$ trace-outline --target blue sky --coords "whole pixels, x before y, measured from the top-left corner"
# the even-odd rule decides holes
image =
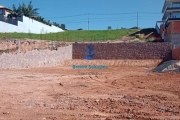
[[[33,4],[35,8],[39,8],[39,12],[41,16],[52,22],[57,22],[61,24],[62,23],[66,24],[67,29],[71,30],[75,30],[79,28],[83,28],[84,30],[88,30],[88,12],[89,14],[89,29],[91,30],[102,30],[107,29],[108,26],[111,26],[113,30],[119,28],[123,27],[128,28],[137,26],[137,12],[139,12],[138,16],[139,16],[139,28],[155,27],[156,20],[157,21],[162,20],[162,16],[161,12],[164,2],[164,0],[32,0]],[[2,5],[8,7],[12,7],[13,2],[16,6],[18,6],[18,4],[23,2],[27,4],[30,0],[1,0],[0,5]]]

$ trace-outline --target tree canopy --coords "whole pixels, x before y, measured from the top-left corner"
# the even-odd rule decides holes
[[[60,29],[66,30],[66,28],[65,24],[61,24],[61,25],[55,22],[51,23],[50,20],[45,20],[45,18],[44,18],[41,16],[40,16],[38,12],[39,8],[34,8],[33,4],[32,6],[32,1],[30,1],[27,6],[25,3],[19,4],[19,5],[17,8],[13,3],[12,10],[8,16],[8,17],[13,18],[13,17],[15,18],[23,16],[23,15],[30,18],[34,19],[47,25],[50,25],[51,27],[52,24],[57,27],[62,28]]]
[[[11,13],[7,16],[12,18],[13,17],[20,17],[24,14],[21,12],[21,8],[20,5],[17,9],[16,7],[13,3],[12,9],[13,10],[9,12]]]
[[[15,8],[17,7],[13,4],[12,10],[8,16],[11,17],[19,17],[23,15],[27,17],[33,18],[38,16],[39,14],[37,11],[40,9],[38,8],[34,8],[32,4],[32,2],[31,0],[27,6],[25,3],[19,4],[18,8]]]

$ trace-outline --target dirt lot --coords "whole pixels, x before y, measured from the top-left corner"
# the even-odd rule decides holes
[[[0,78],[1,82],[0,87],[0,120],[51,120],[102,120],[136,119],[141,120],[171,119],[173,120],[180,119],[180,74],[172,73],[164,74],[152,73],[150,67],[118,67],[108,66],[108,69],[100,70],[75,70],[70,66],[63,67],[57,66],[58,67],[47,68],[22,69],[16,70],[0,70]],[[99,74],[97,75],[84,75],[92,72]]]

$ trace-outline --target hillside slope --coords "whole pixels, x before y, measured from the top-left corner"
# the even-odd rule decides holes
[[[51,40],[60,41],[73,42],[78,41],[76,42],[94,41],[98,41],[115,40],[119,39],[123,36],[127,36],[136,32],[137,32],[137,30],[127,29],[123,30],[99,30],[81,31],[67,31],[58,33],[42,34],[34,34],[28,33],[30,34],[20,33],[0,33],[0,39],[5,39],[9,38],[18,39],[23,39],[28,38],[28,39],[45,40]]]

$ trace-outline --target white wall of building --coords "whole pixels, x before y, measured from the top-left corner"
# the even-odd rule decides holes
[[[24,16],[23,17],[23,22],[19,21],[18,22],[18,26],[7,23],[0,21],[0,32],[4,33],[7,32],[11,32],[26,33],[44,34],[48,33],[63,32],[63,30],[57,27],[52,25],[53,26],[49,26],[40,22],[37,21]]]

